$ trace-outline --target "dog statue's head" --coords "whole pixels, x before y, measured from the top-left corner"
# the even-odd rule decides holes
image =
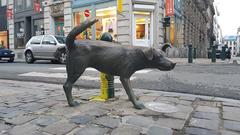
[[[143,50],[143,52],[145,56],[148,61],[148,63],[150,66],[150,68],[156,68],[162,71],[169,71],[173,69],[174,69],[174,68],[176,64],[169,60],[165,57],[164,56],[164,52],[158,49],[151,48],[147,48]]]

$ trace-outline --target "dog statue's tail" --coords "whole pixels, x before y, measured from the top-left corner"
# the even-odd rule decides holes
[[[77,26],[71,30],[67,37],[66,38],[66,45],[68,49],[69,50],[74,47],[74,41],[77,35],[84,31],[89,27],[96,23],[98,20],[99,19],[94,19],[90,21],[85,21],[82,23],[80,24],[82,25]]]

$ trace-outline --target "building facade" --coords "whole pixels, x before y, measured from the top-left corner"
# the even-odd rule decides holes
[[[197,57],[207,57],[207,48],[208,48],[212,45],[213,45],[214,38],[213,31],[213,17],[215,13],[214,11],[213,4],[213,0],[184,0],[183,3],[183,24],[184,28],[183,33],[184,33],[183,40],[183,44],[185,45],[192,44],[195,49],[196,47],[197,53]]]
[[[72,1],[70,0],[45,0],[43,4],[44,10],[44,23],[45,33],[48,34],[58,35],[65,36],[69,33],[72,28],[72,3],[71,5]]]
[[[7,8],[7,0],[0,0],[0,21],[1,19],[0,28],[0,46],[5,46],[3,47],[9,48],[8,39],[8,33],[7,24],[8,26],[7,22],[7,18],[6,14]]]
[[[240,26],[237,31],[237,42],[236,40],[237,44],[236,42],[237,46],[237,51],[236,49],[237,53],[237,56],[240,56]]]
[[[117,10],[117,0],[91,0],[87,1],[83,0],[76,0],[72,2],[73,22],[73,26],[77,26],[82,22],[90,18],[98,18],[99,22],[94,26],[86,32],[79,35],[78,38],[80,39],[89,38],[95,40],[99,38],[103,32],[110,32],[116,41],[120,42],[123,45],[147,46],[146,47],[154,46],[156,47],[163,43],[163,27],[162,23],[163,17],[164,1],[160,0],[122,0],[122,6],[123,10],[120,14]],[[89,13],[89,16],[85,15]]]
[[[238,50],[237,45],[237,36],[236,35],[233,35],[229,36],[225,36],[223,39],[224,46],[225,45],[229,46],[227,47],[230,48],[231,52],[231,56],[233,57],[237,55],[238,51],[237,53]]]
[[[42,0],[9,0],[8,3],[8,9],[11,9],[13,12],[13,16],[12,18],[8,20],[9,34],[9,44],[11,49],[14,49],[17,55],[15,56],[18,58],[24,58],[24,56],[23,52],[25,48],[26,44],[31,37],[37,35],[43,35],[44,33],[44,22],[42,6]]]

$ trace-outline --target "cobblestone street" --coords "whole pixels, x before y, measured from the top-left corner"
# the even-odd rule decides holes
[[[100,90],[94,89],[85,90],[73,89],[75,99],[81,103],[80,106],[73,108],[68,107],[61,85],[41,83],[37,83],[16,81],[0,80],[0,135],[57,135],[102,135],[106,134],[117,135],[137,135],[141,134],[156,135],[180,135],[184,134],[203,135],[240,135],[240,101],[236,100],[226,99],[214,97],[200,96],[185,94],[163,92],[139,89],[135,89],[135,93],[142,102],[158,102],[167,103],[175,106],[179,111],[175,113],[158,113],[147,109],[139,110],[134,109],[132,105],[127,99],[125,92],[121,89],[116,89],[116,98],[106,102],[99,102],[87,101],[90,97],[98,94]]]

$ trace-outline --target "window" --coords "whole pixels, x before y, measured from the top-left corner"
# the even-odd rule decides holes
[[[24,0],[15,0],[16,9],[17,11],[22,10],[23,10],[23,4],[24,6],[23,1]]]
[[[2,6],[6,6],[7,4],[7,0],[0,0],[0,5]]]
[[[152,36],[153,29],[152,25],[151,12],[136,12],[135,10],[134,14],[133,27],[133,41],[134,45],[139,46],[145,46],[150,47],[152,40],[153,39],[151,39],[153,35]]]
[[[43,26],[44,24],[42,23],[44,23],[43,19],[37,19],[39,20],[34,20],[34,24],[33,22],[34,25],[33,28],[35,36],[36,35],[43,35],[44,34],[44,30]]]
[[[52,44],[50,45],[55,45],[56,43],[55,39],[51,36],[45,36],[43,39],[42,44],[48,44],[46,45]]]
[[[32,41],[31,39],[31,44],[40,44],[41,42],[42,36],[35,36],[37,37],[33,37]]]
[[[33,0],[28,0],[24,1],[26,2],[26,7],[27,9],[31,8],[33,4],[32,1]]]

